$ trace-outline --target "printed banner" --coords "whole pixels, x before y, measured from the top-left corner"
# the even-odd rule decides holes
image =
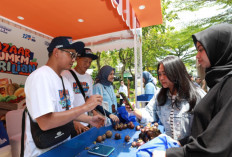
[[[34,53],[30,51],[30,49],[19,47],[19,48],[14,45],[13,45],[10,43],[1,43],[0,41],[0,72],[11,74],[21,75],[25,75],[27,76],[35,70],[37,69],[37,64],[38,66],[37,60],[38,59],[34,58]]]

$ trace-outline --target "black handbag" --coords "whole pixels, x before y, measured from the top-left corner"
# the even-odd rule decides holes
[[[73,121],[70,122],[62,126],[58,127],[45,131],[41,130],[38,124],[32,120],[30,115],[29,114],[30,120],[31,131],[32,137],[37,148],[43,149],[48,148],[57,144],[63,141],[69,137],[70,137],[73,126]]]
[[[31,131],[32,137],[35,144],[37,148],[43,149],[48,148],[57,144],[63,141],[69,137],[70,137],[71,133],[74,128],[73,123],[73,121],[70,122],[62,126],[58,127],[45,131],[41,130],[38,124],[39,123],[34,122],[31,117],[28,111],[27,112],[27,108],[26,107],[23,113],[22,124],[21,149],[21,157],[25,156],[24,155],[24,141],[25,123],[25,113],[28,112],[29,117],[30,121]],[[68,110],[69,109],[66,96],[64,85],[62,77],[61,78],[63,86],[63,93],[66,100],[66,110]]]

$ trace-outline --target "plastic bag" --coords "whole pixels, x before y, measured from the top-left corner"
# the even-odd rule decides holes
[[[126,110],[125,106],[124,106],[117,108],[117,110],[118,114],[117,114],[120,120],[120,122],[125,123],[129,123],[130,121],[135,122],[136,122],[136,116],[132,115],[134,116],[130,116],[128,112]]]
[[[152,156],[153,151],[155,150],[166,151],[166,149],[174,147],[180,147],[175,140],[174,140],[170,137],[165,134],[162,134],[152,140],[146,143],[140,147],[138,149],[136,153],[136,156],[139,157],[148,157]]]
[[[0,121],[0,148],[5,146],[8,145],[9,145],[9,140],[8,135],[2,121]]]

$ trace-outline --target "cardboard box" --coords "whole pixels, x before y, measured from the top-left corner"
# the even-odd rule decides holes
[[[18,103],[14,103],[0,102],[0,109],[7,110],[15,110],[24,108],[24,103],[27,101],[24,99],[22,100]]]

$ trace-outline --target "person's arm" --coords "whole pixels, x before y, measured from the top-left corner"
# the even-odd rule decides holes
[[[91,124],[91,125],[96,127],[98,128],[104,125],[105,118],[102,116],[98,114],[99,115],[89,116],[85,114],[83,114],[79,116],[74,120],[76,120],[87,123]]]
[[[77,134],[81,134],[81,133],[86,131],[89,130],[89,127],[85,126],[79,122],[77,121],[73,121],[74,127],[77,133]]]
[[[202,82],[202,87],[201,87],[206,93],[207,91],[207,87],[205,79],[203,79]]]
[[[75,119],[79,116],[86,112],[93,110],[97,105],[102,103],[102,96],[98,95],[94,95],[89,98],[84,105],[83,105],[73,108],[72,109],[60,112],[52,112],[36,118],[36,120],[42,130],[48,130],[66,124],[71,121]]]
[[[152,122],[156,122],[158,121],[158,117],[156,111],[156,107],[157,103],[156,96],[158,95],[154,95],[152,99],[151,99],[146,107],[139,109],[138,109],[134,107],[134,111],[132,111],[130,107],[126,103],[126,110],[130,113],[134,114],[140,121],[141,119],[141,123]]]
[[[193,157],[204,156],[231,156],[231,152],[232,136],[231,134],[232,130],[231,124],[232,118],[232,113],[231,115],[232,107],[231,91],[232,78],[225,83],[221,89],[221,87],[217,88],[213,88],[197,106],[195,110],[200,107],[203,110],[200,112],[205,112],[205,117],[202,117],[202,121],[209,120],[208,125],[203,128],[197,126],[197,122],[201,120],[199,116],[197,121],[193,121],[193,125],[198,131],[192,131],[193,136],[189,138],[188,144],[184,145],[184,147],[176,148],[171,148],[166,150],[167,157],[182,157],[189,156]],[[205,104],[208,104],[209,109],[206,110],[200,106]],[[201,132],[197,135],[194,136],[195,132]],[[202,131],[199,131],[199,129],[202,129]],[[217,86],[219,85],[214,85]]]
[[[98,111],[103,115],[107,114],[106,115],[106,116],[114,121],[117,121],[115,122],[119,121],[119,118],[115,115],[106,110],[105,109],[105,114],[103,108],[103,107],[99,105],[96,107],[97,112]]]
[[[102,115],[106,114],[107,117],[110,118],[109,115],[112,114],[108,111],[106,109],[104,114],[104,112],[103,107],[99,105],[96,107],[96,110],[100,112]]]

